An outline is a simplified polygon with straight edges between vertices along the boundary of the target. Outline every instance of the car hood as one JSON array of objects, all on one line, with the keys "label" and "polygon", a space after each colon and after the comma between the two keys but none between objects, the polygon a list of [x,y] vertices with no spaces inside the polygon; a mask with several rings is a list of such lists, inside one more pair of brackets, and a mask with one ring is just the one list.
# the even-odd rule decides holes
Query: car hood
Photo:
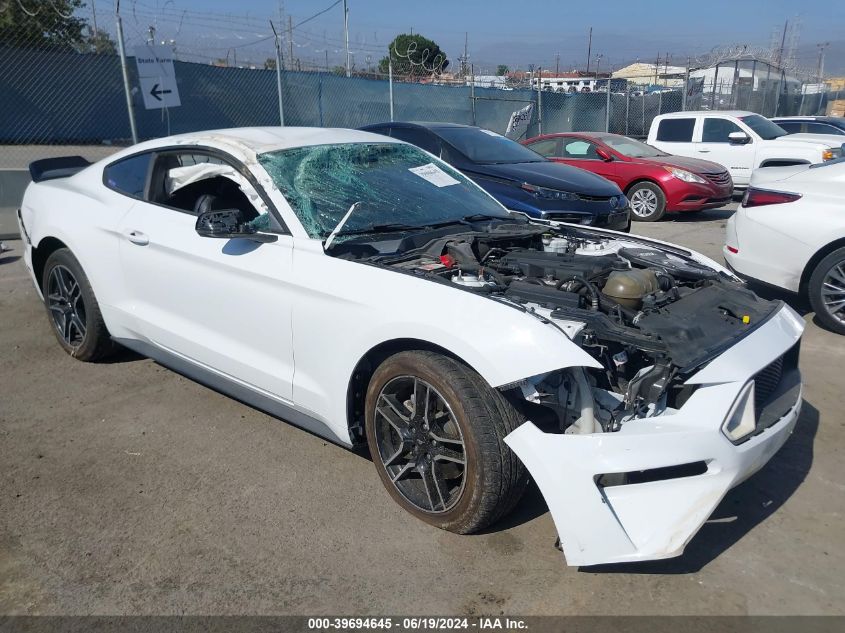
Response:
[{"label": "car hood", "polygon": [[710,173],[720,173],[726,171],[722,165],[714,162],[694,158],[671,155],[670,156],[637,158],[634,162],[638,162],[656,166],[670,166],[679,168],[690,171],[697,174]]},{"label": "car hood", "polygon": [[786,144],[795,147],[803,147],[814,146],[820,150],[834,146],[827,140],[820,142],[818,137],[828,137],[831,135],[815,135],[802,133],[800,134],[791,134],[779,137],[769,141],[762,141],[765,143],[771,143]]},{"label": "car hood", "polygon": [[845,136],[832,134],[795,133],[780,137],[776,140],[789,140],[823,144],[832,148],[837,148],[845,144]]},{"label": "car hood", "polygon": [[577,168],[548,161],[542,162],[495,164],[482,164],[474,165],[468,169],[475,173],[492,177],[520,182],[525,182],[539,186],[593,196],[607,196],[620,195],[621,191],[617,185],[593,173]]}]

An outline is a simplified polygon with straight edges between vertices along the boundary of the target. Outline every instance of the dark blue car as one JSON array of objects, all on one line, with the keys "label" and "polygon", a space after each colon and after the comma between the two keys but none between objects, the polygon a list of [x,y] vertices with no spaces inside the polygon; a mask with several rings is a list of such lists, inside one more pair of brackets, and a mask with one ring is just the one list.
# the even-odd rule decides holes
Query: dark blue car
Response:
[{"label": "dark blue car", "polygon": [[627,231],[630,226],[628,201],[617,185],[597,175],[581,169],[553,162],[514,141],[495,133],[477,127],[448,123],[394,122],[367,126],[361,129],[409,142],[439,157],[472,179],[510,210],[524,213],[528,216]]}]

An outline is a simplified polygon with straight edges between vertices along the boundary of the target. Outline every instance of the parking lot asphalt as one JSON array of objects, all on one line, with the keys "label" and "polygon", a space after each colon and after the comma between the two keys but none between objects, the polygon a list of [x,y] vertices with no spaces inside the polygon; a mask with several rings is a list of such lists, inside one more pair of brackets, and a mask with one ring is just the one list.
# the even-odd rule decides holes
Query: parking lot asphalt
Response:
[{"label": "parking lot asphalt", "polygon": [[[83,364],[61,352],[20,258],[22,243],[15,240],[0,264],[0,614],[845,614],[845,532],[842,528],[845,506],[843,401],[845,340],[818,327],[809,313],[800,362],[805,381],[805,404],[794,435],[765,468],[730,493],[681,558],[653,563],[584,569],[568,568],[554,545],[556,533],[542,497],[532,488],[512,515],[479,536],[459,536],[424,525],[392,502],[367,457],[343,449],[195,383],[150,361],[127,353],[105,364]],[[653,224],[636,224],[633,232],[679,243],[721,260],[722,234],[730,210],[716,210]]]}]

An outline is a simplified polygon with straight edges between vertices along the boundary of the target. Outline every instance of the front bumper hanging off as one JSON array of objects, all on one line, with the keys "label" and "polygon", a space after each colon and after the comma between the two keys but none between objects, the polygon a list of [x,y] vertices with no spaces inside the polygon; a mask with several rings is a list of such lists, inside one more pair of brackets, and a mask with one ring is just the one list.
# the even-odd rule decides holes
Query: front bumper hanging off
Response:
[{"label": "front bumper hanging off", "polygon": [[[774,419],[770,411],[759,414],[755,433],[734,445],[721,430],[739,395],[755,375],[796,345],[805,324],[795,312],[785,306],[766,323],[711,362],[686,382],[700,385],[680,410],[625,423],[619,432],[569,435],[542,432],[529,420],[504,439],[527,467],[543,494],[553,517],[568,565],[580,566],[678,557],[729,490],[763,467],[788,439],[800,414],[801,401],[800,375],[796,367],[782,375],[780,391],[774,394],[778,409]],[[604,475],[637,474],[652,472],[645,482],[600,485]],[[616,477],[620,483],[631,479]]]}]

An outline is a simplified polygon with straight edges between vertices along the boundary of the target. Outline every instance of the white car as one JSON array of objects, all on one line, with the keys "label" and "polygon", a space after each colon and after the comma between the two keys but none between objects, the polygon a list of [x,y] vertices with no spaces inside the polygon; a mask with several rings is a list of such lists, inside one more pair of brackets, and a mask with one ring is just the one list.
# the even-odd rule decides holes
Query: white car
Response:
[{"label": "white car", "polygon": [[820,142],[809,135],[790,135],[771,121],[758,114],[746,111],[686,111],[660,115],[654,118],[648,134],[648,143],[670,154],[704,159],[721,164],[729,171],[736,189],[743,189],[747,187],[753,171],[761,167],[771,167],[788,165],[817,163],[837,158],[841,155],[841,142]]},{"label": "white car", "polygon": [[729,265],[742,276],[797,293],[807,298],[821,323],[835,332],[845,334],[845,188],[845,158],[822,164],[767,169],[755,172],[740,208],[727,222],[724,255]]},{"label": "white car", "polygon": [[[571,566],[678,556],[727,491],[763,466],[785,442],[797,420],[802,400],[797,357],[803,322],[783,303],[761,300],[716,262],[682,248],[620,233],[513,217],[477,185],[436,157],[406,143],[363,131],[297,128],[247,128],[175,136],[138,144],[92,166],[73,158],[36,161],[19,216],[28,266],[61,346],[80,361],[102,359],[116,342],[346,447],[366,443],[386,490],[401,507],[434,526],[460,533],[474,532],[500,519],[520,500],[530,470],[547,502]],[[349,484],[324,481],[315,469],[313,486]]]}]

